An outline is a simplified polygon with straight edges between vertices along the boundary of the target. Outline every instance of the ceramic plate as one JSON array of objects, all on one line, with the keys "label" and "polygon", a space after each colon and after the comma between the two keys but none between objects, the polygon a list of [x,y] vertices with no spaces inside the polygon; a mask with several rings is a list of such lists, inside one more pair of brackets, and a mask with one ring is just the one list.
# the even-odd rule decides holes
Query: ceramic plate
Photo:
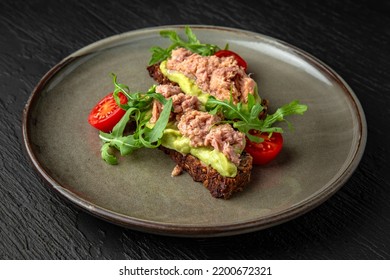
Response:
[{"label": "ceramic plate", "polygon": [[294,132],[287,131],[284,135],[285,145],[281,153],[275,161],[264,167],[254,167],[251,182],[244,191],[235,195],[229,200],[214,199],[200,183],[196,183],[186,174],[173,178],[169,176],[175,164],[159,150],[140,150],[131,155],[120,159],[119,165],[113,166],[106,164],[100,157],[101,144],[97,131],[88,124],[87,117],[92,107],[104,96],[113,89],[110,73],[116,73],[119,82],[129,85],[132,91],[146,91],[154,82],[148,75],[146,66],[150,58],[149,47],[154,46],[169,46],[169,40],[159,37],[159,30],[173,29],[183,34],[183,26],[165,26],[128,32],[99,41],[76,52],[63,60],[47,73],[35,88],[25,108],[23,118],[23,136],[28,155],[36,169],[55,190],[75,204],[90,213],[108,221],[134,229],[153,233],[180,236],[207,236],[230,235],[258,230],[290,220],[314,208],[334,194],[346,181],[358,165],[364,150],[366,139],[366,125],[363,111],[353,91],[333,70],[312,56],[288,44],[263,35],[237,29],[209,26],[192,26],[200,41],[225,46],[228,42],[230,49],[237,52],[246,59],[254,79],[258,82],[260,95],[270,101],[272,110],[296,98],[309,107],[308,111],[302,116],[289,117],[295,128]]}]

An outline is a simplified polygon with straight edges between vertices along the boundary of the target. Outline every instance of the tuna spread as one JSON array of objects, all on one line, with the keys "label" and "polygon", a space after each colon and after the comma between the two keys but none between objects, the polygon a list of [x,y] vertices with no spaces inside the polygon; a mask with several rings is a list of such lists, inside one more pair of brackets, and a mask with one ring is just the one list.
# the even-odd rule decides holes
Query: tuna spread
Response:
[{"label": "tuna spread", "polygon": [[224,57],[218,57],[214,55],[210,56],[202,56],[183,48],[179,48],[172,51],[171,57],[167,61],[165,66],[168,72],[177,72],[181,73],[194,82],[197,87],[204,93],[212,95],[221,100],[229,100],[232,95],[234,103],[242,102],[246,103],[248,94],[255,94],[256,90],[256,84],[254,80],[248,76],[243,68],[238,65],[236,60],[232,56]]}]

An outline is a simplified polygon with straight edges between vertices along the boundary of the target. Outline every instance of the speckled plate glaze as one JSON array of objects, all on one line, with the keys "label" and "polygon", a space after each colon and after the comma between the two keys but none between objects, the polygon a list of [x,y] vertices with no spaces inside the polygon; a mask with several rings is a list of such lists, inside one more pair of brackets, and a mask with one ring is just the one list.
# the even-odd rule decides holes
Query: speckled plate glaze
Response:
[{"label": "speckled plate glaze", "polygon": [[281,41],[256,33],[235,29],[211,26],[191,26],[201,41],[224,46],[227,42],[231,49],[241,54],[247,61],[254,78],[258,83],[260,95],[271,101],[271,110],[297,98],[309,107],[304,116],[295,116],[288,119],[294,124],[295,132],[286,131],[284,149],[275,161],[264,167],[254,167],[251,182],[244,191],[235,195],[229,200],[214,199],[200,183],[196,183],[186,174],[173,178],[169,175],[175,164],[159,150],[141,150],[121,159],[118,166],[110,166],[100,159],[100,142],[97,131],[88,124],[87,117],[92,107],[104,96],[113,89],[110,73],[117,73],[119,82],[129,85],[132,91],[146,91],[153,83],[146,70],[150,55],[149,48],[156,45],[168,47],[169,41],[159,36],[159,30],[174,29],[183,34],[183,26],[163,26],[132,31],[96,42],[74,53],[52,68],[37,85],[26,105],[23,116],[23,135],[27,153],[38,172],[61,195],[86,211],[108,221],[137,230],[165,235],[201,237],[238,234],[263,229],[289,220],[307,212],[322,203],[338,190],[350,177],[361,159],[366,144],[366,122],[360,103],[351,89],[340,76],[322,62],[303,51]]}]

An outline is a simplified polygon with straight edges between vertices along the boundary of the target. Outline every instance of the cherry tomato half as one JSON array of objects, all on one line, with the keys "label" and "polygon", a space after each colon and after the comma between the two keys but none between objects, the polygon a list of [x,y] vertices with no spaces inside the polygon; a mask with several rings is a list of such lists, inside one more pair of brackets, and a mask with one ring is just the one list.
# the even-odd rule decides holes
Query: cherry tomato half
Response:
[{"label": "cherry tomato half", "polygon": [[[109,94],[99,101],[98,103],[91,111],[88,118],[89,123],[94,127],[104,132],[110,132],[123,116],[125,114],[125,110],[124,110],[117,105],[113,96],[113,93],[109,93]],[[118,97],[119,96],[121,104],[125,104],[127,101],[126,95],[119,93]]]},{"label": "cherry tomato half", "polygon": [[282,148],[283,144],[283,136],[279,133],[272,133],[270,138],[268,133],[255,133],[254,135],[263,138],[264,141],[260,143],[251,142],[248,138],[246,143],[245,151],[252,155],[254,164],[262,165],[266,164],[272,160],[278,155]]},{"label": "cherry tomato half", "polygon": [[236,60],[239,66],[241,66],[246,72],[247,68],[247,62],[240,56],[236,53],[232,51],[228,50],[220,50],[215,53],[215,55],[218,57],[224,57],[233,56]]}]

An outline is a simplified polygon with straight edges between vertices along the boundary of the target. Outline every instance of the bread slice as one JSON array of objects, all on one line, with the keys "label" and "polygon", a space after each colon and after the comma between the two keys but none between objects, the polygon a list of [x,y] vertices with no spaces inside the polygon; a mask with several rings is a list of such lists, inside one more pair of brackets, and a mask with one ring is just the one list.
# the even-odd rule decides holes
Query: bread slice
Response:
[{"label": "bread slice", "polygon": [[[250,154],[243,152],[240,158],[240,162],[237,168],[237,175],[234,177],[223,177],[220,173],[210,166],[205,165],[202,161],[190,154],[182,154],[174,150],[161,146],[158,148],[168,155],[177,165],[181,169],[187,172],[191,176],[194,181],[203,183],[203,184],[209,191],[213,197],[218,198],[229,199],[233,193],[242,191],[244,188],[250,181],[252,166],[252,157]],[[147,69],[151,77],[160,84],[177,84],[172,82],[163,75],[160,70],[159,63],[147,67]]]}]

